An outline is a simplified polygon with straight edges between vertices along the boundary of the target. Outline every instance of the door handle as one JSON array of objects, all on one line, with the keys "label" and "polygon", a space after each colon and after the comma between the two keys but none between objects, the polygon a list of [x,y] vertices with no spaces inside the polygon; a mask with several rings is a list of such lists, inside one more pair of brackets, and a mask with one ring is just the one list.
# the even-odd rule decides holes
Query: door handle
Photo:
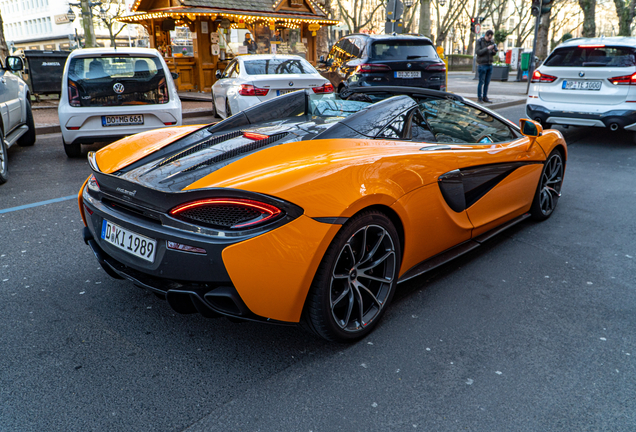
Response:
[{"label": "door handle", "polygon": [[3,77],[0,79],[0,83],[4,84],[6,83],[6,79],[7,78]]}]

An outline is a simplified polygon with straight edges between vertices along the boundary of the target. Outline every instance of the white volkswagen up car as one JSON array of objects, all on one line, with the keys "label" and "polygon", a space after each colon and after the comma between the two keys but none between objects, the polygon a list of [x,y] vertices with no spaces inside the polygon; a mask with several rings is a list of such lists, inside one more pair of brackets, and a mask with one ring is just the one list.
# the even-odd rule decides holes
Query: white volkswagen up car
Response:
[{"label": "white volkswagen up car", "polygon": [[585,38],[571,39],[558,46],[533,74],[527,100],[526,111],[529,118],[540,121],[545,129],[555,124],[563,125],[604,127],[612,130],[625,129],[636,133],[636,37],[612,37],[610,38]]},{"label": "white volkswagen up car", "polygon": [[66,153],[68,157],[79,157],[81,153],[81,145],[98,141],[113,140],[129,135],[166,126],[182,125],[182,108],[172,76],[164,60],[157,50],[141,48],[96,48],[76,50],[70,54],[65,65],[58,114]]}]

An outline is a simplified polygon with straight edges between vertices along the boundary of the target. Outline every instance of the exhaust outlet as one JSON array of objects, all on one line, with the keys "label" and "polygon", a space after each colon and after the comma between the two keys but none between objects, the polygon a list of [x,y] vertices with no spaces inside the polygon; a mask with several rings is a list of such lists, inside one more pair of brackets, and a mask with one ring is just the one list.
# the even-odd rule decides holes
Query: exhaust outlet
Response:
[{"label": "exhaust outlet", "polygon": [[619,127],[618,123],[611,123],[609,127],[611,131],[616,131],[620,128]]}]

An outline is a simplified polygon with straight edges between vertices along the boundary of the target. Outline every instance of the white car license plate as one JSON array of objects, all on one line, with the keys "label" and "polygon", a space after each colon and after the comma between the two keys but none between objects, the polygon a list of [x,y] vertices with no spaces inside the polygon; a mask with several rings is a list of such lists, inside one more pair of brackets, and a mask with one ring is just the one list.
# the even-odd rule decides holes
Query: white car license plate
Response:
[{"label": "white car license plate", "polygon": [[102,116],[102,126],[105,127],[116,126],[139,125],[144,125],[144,115],[114,115],[112,116]]},{"label": "white car license plate", "polygon": [[564,80],[562,85],[562,89],[567,90],[592,90],[597,91],[601,89],[601,81],[578,81]]},{"label": "white car license plate", "polygon": [[300,90],[301,89],[290,89],[288,90],[277,90],[277,96],[283,95],[286,94]]},{"label": "white car license plate", "polygon": [[150,262],[154,262],[156,247],[156,240],[143,236],[119,226],[105,219],[104,218],[102,226],[101,238],[120,249],[125,251],[135,256]]},{"label": "white car license plate", "polygon": [[421,71],[396,71],[395,73],[395,77],[398,78],[421,78]]}]

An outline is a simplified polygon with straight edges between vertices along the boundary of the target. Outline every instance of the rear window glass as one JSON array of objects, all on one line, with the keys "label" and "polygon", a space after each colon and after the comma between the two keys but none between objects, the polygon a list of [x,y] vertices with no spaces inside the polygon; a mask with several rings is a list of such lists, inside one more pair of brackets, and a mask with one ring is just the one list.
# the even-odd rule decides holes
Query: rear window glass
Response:
[{"label": "rear window glass", "polygon": [[154,57],[110,56],[106,57],[78,57],[71,59],[69,66],[69,84],[70,98],[79,99],[80,106],[106,106],[129,105],[160,104],[169,102],[166,79],[162,64],[158,58]]},{"label": "rear window glass", "polygon": [[389,41],[375,42],[371,48],[371,58],[381,60],[404,60],[420,58],[425,59],[437,59],[438,57],[434,47],[429,43],[423,41],[405,40],[398,40],[396,41]]},{"label": "rear window glass", "polygon": [[549,57],[544,64],[547,66],[570,67],[630,67],[636,65],[635,49],[629,47],[591,46],[586,47],[582,46],[557,48]]},{"label": "rear window glass", "polygon": [[343,118],[356,113],[372,104],[371,101],[357,100],[342,100],[338,98],[333,94],[326,94],[324,95],[309,95],[309,115],[319,117],[332,117]]},{"label": "rear window glass", "polygon": [[265,74],[269,75],[276,74],[313,74],[318,73],[310,63],[303,59],[262,59],[258,60],[244,61],[245,72],[249,75],[258,75]]}]

